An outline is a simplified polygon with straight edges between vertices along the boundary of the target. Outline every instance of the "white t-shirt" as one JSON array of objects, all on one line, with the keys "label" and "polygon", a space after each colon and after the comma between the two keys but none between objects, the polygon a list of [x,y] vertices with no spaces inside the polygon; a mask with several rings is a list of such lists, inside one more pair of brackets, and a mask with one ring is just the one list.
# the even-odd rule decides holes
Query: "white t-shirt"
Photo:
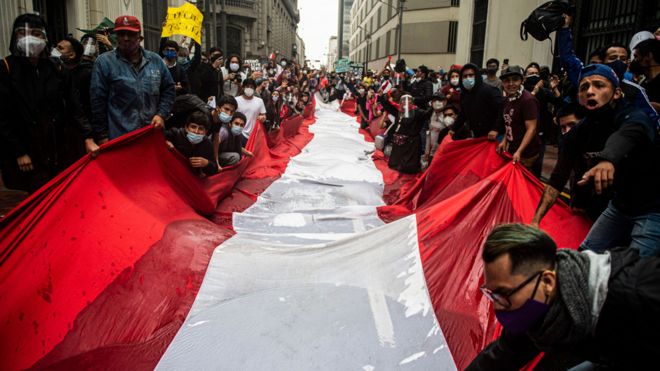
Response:
[{"label": "white t-shirt", "polygon": [[247,120],[246,124],[243,130],[243,135],[248,139],[253,129],[258,116],[261,114],[265,114],[266,112],[265,106],[262,99],[256,96],[252,97],[252,99],[245,99],[243,95],[236,97],[236,99],[238,106],[237,111],[242,113],[246,116]]}]

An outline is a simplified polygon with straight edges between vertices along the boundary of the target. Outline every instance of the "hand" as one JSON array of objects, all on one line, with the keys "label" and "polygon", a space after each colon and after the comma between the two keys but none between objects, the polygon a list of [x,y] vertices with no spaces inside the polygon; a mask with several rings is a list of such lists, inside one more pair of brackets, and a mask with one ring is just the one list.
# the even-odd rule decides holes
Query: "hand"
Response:
[{"label": "hand", "polygon": [[532,94],[535,95],[536,95],[541,88],[543,88],[544,84],[544,81],[542,80],[540,80],[535,86],[533,89]]},{"label": "hand", "polygon": [[254,157],[254,155],[251,151],[245,150],[244,151],[244,155],[248,157]]},{"label": "hand", "polygon": [[162,129],[164,126],[164,121],[162,117],[158,115],[155,115],[152,119],[150,124],[153,125],[154,128],[158,129]]},{"label": "hand", "polygon": [[23,172],[25,172],[33,170],[34,168],[30,157],[26,154],[17,158],[17,162],[19,169]]},{"label": "hand", "polygon": [[572,20],[573,20],[572,16],[565,14],[563,15],[564,19],[564,28],[570,28],[572,24]]},{"label": "hand", "polygon": [[112,44],[109,39],[108,36],[97,32],[96,37],[97,42],[101,43],[109,47],[112,47]]},{"label": "hand", "polygon": [[498,132],[493,130],[494,131],[489,131],[487,135],[487,139],[490,141],[495,141],[497,138]]},{"label": "hand", "polygon": [[85,140],[85,148],[87,153],[92,153],[92,157],[96,157],[98,155],[99,149],[100,147],[95,143],[93,139],[89,138]]},{"label": "hand", "polygon": [[455,133],[453,130],[449,130],[448,134],[449,134],[451,138],[452,136],[452,140]]},{"label": "hand", "polygon": [[175,148],[172,142],[168,141],[166,141],[166,144],[169,150],[173,150]]},{"label": "hand", "polygon": [[496,148],[496,153],[501,154],[506,150],[506,141],[503,140],[503,141],[498,144]]},{"label": "hand", "polygon": [[191,157],[190,160],[191,166],[194,168],[203,168],[207,166],[209,162],[206,158],[200,157]]},{"label": "hand", "polygon": [[529,225],[534,228],[540,229],[540,225],[539,225],[540,223],[536,221],[533,220]]},{"label": "hand", "polygon": [[593,178],[596,193],[601,194],[604,189],[605,189],[613,184],[615,169],[614,165],[609,161],[602,161],[585,173],[582,178],[577,184],[581,186],[588,184],[591,180]]},{"label": "hand", "polygon": [[558,87],[559,83],[559,79],[556,77],[554,76],[550,78],[550,86],[552,90],[556,89]]},{"label": "hand", "polygon": [[426,153],[423,155],[424,161],[428,162],[430,157],[430,154],[428,153]]},{"label": "hand", "polygon": [[259,114],[257,117],[257,121],[258,121],[262,122],[265,121],[266,117],[266,115],[264,114]]},{"label": "hand", "polygon": [[519,151],[517,151],[513,154],[512,158],[512,162],[515,164],[519,162],[521,158],[521,155]]},{"label": "hand", "polygon": [[105,138],[98,140],[98,144],[101,145],[102,145],[108,142],[109,140],[108,138]]}]

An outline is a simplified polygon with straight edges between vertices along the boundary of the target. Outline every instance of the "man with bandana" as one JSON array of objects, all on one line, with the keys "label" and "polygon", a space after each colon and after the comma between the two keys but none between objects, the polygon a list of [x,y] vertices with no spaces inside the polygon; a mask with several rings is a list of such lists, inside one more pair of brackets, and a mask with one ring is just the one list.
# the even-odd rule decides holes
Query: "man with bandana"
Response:
[{"label": "man with bandana", "polygon": [[139,45],[142,40],[140,21],[135,17],[126,15],[116,18],[114,31],[117,36],[118,44],[114,51],[105,53],[98,57],[93,69],[91,87],[91,104],[93,116],[92,125],[96,138],[102,143],[148,125],[161,129],[164,125],[164,121],[169,115],[176,95],[174,81],[165,64],[158,54],[146,50]]},{"label": "man with bandana", "polygon": [[569,178],[572,170],[579,179],[578,187],[590,187],[597,195],[605,194],[610,197],[609,205],[596,221],[580,248],[601,252],[615,246],[625,245],[638,250],[641,257],[660,256],[660,166],[660,155],[655,144],[655,125],[643,111],[634,107],[623,100],[618,78],[612,69],[603,64],[593,64],[582,69],[578,87],[579,102],[586,113],[585,119],[564,136],[556,166],[544,191],[531,223],[536,227],[552,205]]},{"label": "man with bandana", "polygon": [[483,248],[484,280],[481,290],[485,298],[491,301],[496,317],[504,329],[499,337],[479,353],[465,370],[520,370],[541,352],[546,354],[538,366],[542,369],[599,370],[630,370],[647,369],[656,362],[656,353],[659,346],[660,313],[660,257],[641,259],[633,249],[619,248],[600,254],[589,251],[579,252],[567,249],[558,249],[554,241],[544,232],[532,227],[519,224],[508,224],[495,227],[486,240]]},{"label": "man with bandana", "polygon": [[88,151],[94,150],[96,146],[91,138],[91,128],[82,111],[69,71],[59,58],[49,58],[50,49],[46,31],[46,23],[40,16],[33,14],[24,14],[16,18],[10,40],[10,55],[0,61],[0,100],[2,104],[0,110],[0,147],[1,169],[3,180],[8,188],[17,189],[33,192],[45,184],[68,165],[65,158],[70,157],[69,149],[62,145],[66,138],[67,133],[75,132],[88,139],[85,143]]}]

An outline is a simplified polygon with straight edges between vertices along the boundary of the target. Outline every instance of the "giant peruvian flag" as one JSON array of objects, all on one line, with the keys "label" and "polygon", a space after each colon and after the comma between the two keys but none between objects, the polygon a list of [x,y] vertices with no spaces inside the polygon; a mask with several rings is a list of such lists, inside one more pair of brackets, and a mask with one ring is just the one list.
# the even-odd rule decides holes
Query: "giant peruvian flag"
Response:
[{"label": "giant peruvian flag", "polygon": [[[481,245],[490,228],[499,223],[529,221],[543,186],[525,170],[496,156],[493,143],[477,140],[444,143],[428,171],[416,177],[400,175],[388,169],[380,151],[373,155],[370,133],[360,133],[355,118],[320,102],[317,111],[286,121],[278,133],[264,133],[258,124],[247,146],[256,154],[210,178],[198,179],[191,174],[185,159],[165,146],[162,133],[146,128],[105,145],[97,158],[85,157],[0,220],[0,368],[4,370],[31,369],[281,369],[462,369],[497,333],[491,306],[478,290],[482,280]],[[561,246],[576,247],[589,229],[586,221],[571,214],[563,203],[550,210],[542,225]]]}]

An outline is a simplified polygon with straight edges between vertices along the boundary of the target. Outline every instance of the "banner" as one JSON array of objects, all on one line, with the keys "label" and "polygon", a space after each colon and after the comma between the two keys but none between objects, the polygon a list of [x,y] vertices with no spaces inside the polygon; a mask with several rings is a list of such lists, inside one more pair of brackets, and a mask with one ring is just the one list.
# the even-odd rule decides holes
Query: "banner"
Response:
[{"label": "banner", "polygon": [[199,44],[201,44],[201,35],[203,16],[201,12],[193,5],[189,3],[186,3],[179,7],[168,7],[168,12],[166,22],[163,28],[161,37],[170,37],[175,34],[182,35],[189,37],[196,41]]}]

